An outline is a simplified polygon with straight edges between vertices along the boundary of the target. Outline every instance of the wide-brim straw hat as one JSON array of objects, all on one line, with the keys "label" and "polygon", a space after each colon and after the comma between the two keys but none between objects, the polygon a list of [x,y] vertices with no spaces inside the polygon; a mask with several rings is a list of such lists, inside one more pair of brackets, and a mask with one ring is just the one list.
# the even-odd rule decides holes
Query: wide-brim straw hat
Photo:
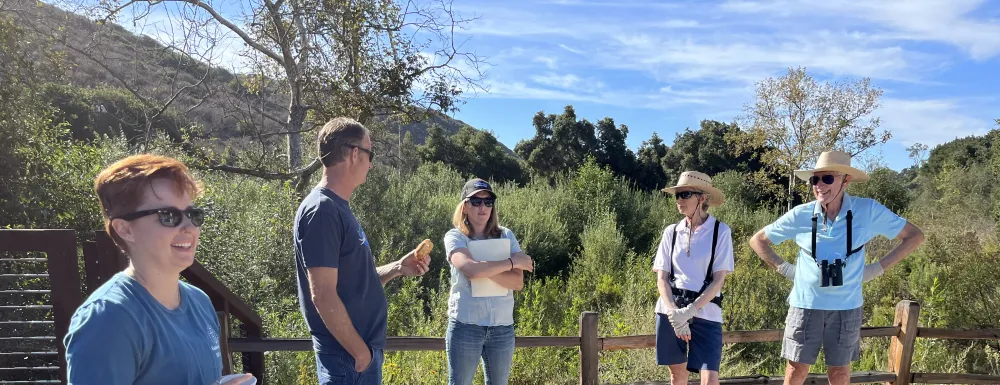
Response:
[{"label": "wide-brim straw hat", "polygon": [[695,171],[685,171],[680,176],[676,185],[662,189],[661,191],[675,195],[676,190],[680,188],[688,188],[709,194],[708,206],[721,206],[725,201],[725,197],[723,192],[717,188],[713,186],[711,177],[703,173]]},{"label": "wide-brim straw hat", "polygon": [[813,174],[818,172],[829,171],[837,172],[852,176],[852,180],[856,182],[868,181],[869,177],[865,172],[851,166],[851,155],[842,151],[828,151],[822,153],[817,160],[814,168],[794,171],[795,176],[807,182]]}]

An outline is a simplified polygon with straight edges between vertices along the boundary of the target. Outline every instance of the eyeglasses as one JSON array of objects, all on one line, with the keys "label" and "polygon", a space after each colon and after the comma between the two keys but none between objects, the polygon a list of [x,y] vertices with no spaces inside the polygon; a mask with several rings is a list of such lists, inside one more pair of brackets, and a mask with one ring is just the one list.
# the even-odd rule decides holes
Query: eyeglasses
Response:
[{"label": "eyeglasses", "polygon": [[817,185],[821,180],[823,184],[832,185],[836,179],[836,175],[826,174],[828,175],[818,176],[814,175],[809,178],[810,185]]},{"label": "eyeglasses", "polygon": [[344,145],[351,148],[355,148],[359,150],[368,154],[369,156],[369,160],[372,164],[373,163],[375,155],[374,151],[369,149],[364,148],[360,146],[348,143],[344,143]]},{"label": "eyeglasses", "polygon": [[484,198],[472,197],[467,200],[474,207],[479,207],[485,204],[486,207],[490,208],[494,207],[495,202],[495,198]]},{"label": "eyeglasses", "polygon": [[702,193],[701,192],[691,191],[683,191],[675,194],[676,197],[680,199],[688,199],[695,195],[702,195]]},{"label": "eyeglasses", "polygon": [[204,210],[199,208],[190,208],[183,210],[171,207],[167,208],[162,208],[139,211],[126,214],[116,217],[127,221],[131,221],[146,216],[156,214],[161,225],[167,227],[178,227],[182,222],[184,216],[188,217],[195,227],[199,227],[204,223],[205,215]]}]

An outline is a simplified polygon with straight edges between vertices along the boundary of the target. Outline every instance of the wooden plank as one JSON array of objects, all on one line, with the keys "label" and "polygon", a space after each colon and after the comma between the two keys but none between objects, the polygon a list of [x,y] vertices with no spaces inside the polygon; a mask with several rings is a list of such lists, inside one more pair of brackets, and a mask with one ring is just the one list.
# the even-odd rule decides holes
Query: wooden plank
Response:
[{"label": "wooden plank", "polygon": [[[307,338],[229,338],[229,347],[232,352],[248,353],[253,352],[286,351],[313,351],[312,340]],[[445,351],[445,339],[440,337],[388,337],[385,351]],[[515,347],[520,348],[559,347],[579,347],[579,337],[520,336],[515,338]]]},{"label": "wooden plank", "polygon": [[49,261],[47,265],[50,278],[51,301],[57,350],[59,354],[59,378],[63,383],[67,383],[67,366],[65,357],[66,351],[63,339],[68,332],[71,318],[77,307],[82,303],[80,275],[77,252],[75,232],[71,231],[53,230],[46,241],[45,251]]},{"label": "wooden plank", "polygon": [[82,243],[82,249],[84,257],[84,267],[86,287],[86,292],[89,293],[99,287],[102,281],[99,263],[99,252],[97,242],[92,241],[88,241]]},{"label": "wooden plank", "polygon": [[602,344],[603,350],[624,350],[633,349],[654,348],[656,336],[654,335],[637,335],[633,336],[607,337],[602,338]]},{"label": "wooden plank", "polygon": [[62,229],[5,229],[0,231],[0,251],[4,251],[17,253],[28,252],[37,252],[46,250],[50,245],[48,244],[50,240],[65,237],[67,233],[74,237],[76,233],[72,230]]},{"label": "wooden plank", "polygon": [[515,347],[520,348],[558,347],[578,347],[581,345],[581,341],[580,337],[574,336],[520,336],[515,338]]},{"label": "wooden plank", "polygon": [[[784,381],[783,377],[753,376],[742,377],[722,378],[719,382],[720,385],[754,385],[759,384],[778,385],[782,385]],[[894,373],[878,372],[855,372],[851,374],[851,384],[870,383],[880,383],[889,382],[895,379]],[[810,373],[803,384],[817,385],[829,383],[826,374],[822,373]],[[670,381],[647,381],[631,383],[631,385],[670,385]],[[700,380],[692,380],[687,384],[692,385],[701,385]]]},{"label": "wooden plank", "polygon": [[1000,376],[993,375],[971,374],[936,373],[913,373],[913,379],[912,383],[949,384],[1000,384]]},{"label": "wooden plank", "polygon": [[99,282],[94,288],[95,289],[119,272],[123,271],[128,266],[128,260],[119,247],[114,242],[110,235],[102,230],[95,231],[95,237],[98,249]]},{"label": "wooden plank", "polygon": [[917,332],[917,336],[921,338],[950,339],[981,339],[1000,340],[1000,329],[981,329],[977,330],[963,329],[924,328],[918,328]]},{"label": "wooden plank", "polygon": [[[196,260],[192,265],[182,272],[182,276],[186,279],[193,285],[197,286],[211,296],[215,295],[221,298],[222,302],[226,303],[228,310],[245,324],[247,328],[248,336],[253,336],[261,332],[263,322],[260,316],[246,302],[227,287],[202,265]],[[222,310],[218,304],[216,304],[216,310]]]},{"label": "wooden plank", "polygon": [[918,320],[920,308],[918,303],[914,301],[900,301],[897,305],[894,320],[894,324],[900,327],[900,332],[898,336],[891,339],[890,346],[888,370],[896,374],[896,380],[890,383],[896,385],[907,385],[911,383],[911,368],[912,360],[918,328]]},{"label": "wooden plank", "polygon": [[232,365],[231,354],[228,341],[230,339],[228,314],[224,311],[216,312],[219,321],[220,329],[219,336],[218,334],[222,361],[222,374],[227,375],[232,374]]},{"label": "wooden plank", "polygon": [[[748,331],[728,331],[723,333],[723,343],[727,344],[753,342],[763,342],[780,341],[783,337],[783,330],[779,329],[772,329],[768,330]],[[602,338],[604,350],[642,349],[655,347],[655,335],[635,335],[633,336],[607,337]],[[861,333],[861,337],[876,337],[893,336],[897,335],[900,329],[896,326],[888,327],[863,327]]]},{"label": "wooden plank", "polygon": [[595,312],[583,312],[580,317],[579,322],[580,356],[580,367],[579,369],[581,385],[599,385],[599,356],[602,349],[602,343],[598,336],[598,314]]}]

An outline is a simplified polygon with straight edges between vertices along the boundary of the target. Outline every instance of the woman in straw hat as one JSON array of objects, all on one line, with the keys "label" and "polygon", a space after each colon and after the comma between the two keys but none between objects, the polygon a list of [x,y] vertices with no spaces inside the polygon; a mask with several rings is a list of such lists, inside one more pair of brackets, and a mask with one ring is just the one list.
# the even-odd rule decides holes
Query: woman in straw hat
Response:
[{"label": "woman in straw hat", "polygon": [[[869,175],[851,166],[851,155],[841,151],[829,151],[821,154],[814,168],[794,171],[795,176],[810,183],[816,200],[796,207],[757,233],[750,241],[751,247],[767,264],[794,282],[788,300],[789,304],[781,355],[789,361],[785,375],[785,384],[803,384],[822,346],[830,384],[848,384],[850,380],[850,363],[859,359],[863,300],[861,286],[910,254],[924,239],[920,230],[873,199],[853,197],[846,193],[848,184],[867,180]],[[903,242],[881,259],[866,265],[864,245],[877,235],[899,239]],[[785,261],[774,252],[771,245],[794,239],[800,250],[795,264]]]},{"label": "woman in straw hat", "polygon": [[660,296],[656,306],[656,356],[658,365],[668,365],[671,373],[671,384],[687,383],[689,372],[699,372],[702,384],[719,384],[718,374],[722,351],[722,288],[725,277],[735,268],[730,228],[706,212],[710,207],[722,205],[725,200],[724,193],[712,185],[711,177],[701,172],[687,171],[680,175],[677,185],[661,190],[675,195],[677,208],[684,217],[680,222],[667,226],[663,233],[652,268],[657,274],[657,285]]}]

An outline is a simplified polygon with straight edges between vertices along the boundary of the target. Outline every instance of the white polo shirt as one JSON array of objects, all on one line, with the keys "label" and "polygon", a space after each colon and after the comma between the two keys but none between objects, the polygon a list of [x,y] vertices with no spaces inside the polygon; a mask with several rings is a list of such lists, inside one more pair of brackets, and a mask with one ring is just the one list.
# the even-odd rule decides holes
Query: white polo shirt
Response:
[{"label": "white polo shirt", "polygon": [[[668,261],[672,260],[675,279],[672,286],[697,292],[703,287],[711,257],[713,233],[716,220],[711,214],[691,235],[686,218],[675,224],[667,226],[662,235],[653,265],[653,272],[664,271],[669,272]],[[724,223],[720,223],[713,272],[724,271],[732,272],[734,268],[734,256],[730,228]],[[723,322],[721,307],[712,302],[697,311],[695,316],[710,321]],[[658,298],[655,312],[665,314],[667,309],[662,300]],[[675,226],[677,238],[676,243],[672,241]],[[670,249],[673,242],[673,250]]]}]

